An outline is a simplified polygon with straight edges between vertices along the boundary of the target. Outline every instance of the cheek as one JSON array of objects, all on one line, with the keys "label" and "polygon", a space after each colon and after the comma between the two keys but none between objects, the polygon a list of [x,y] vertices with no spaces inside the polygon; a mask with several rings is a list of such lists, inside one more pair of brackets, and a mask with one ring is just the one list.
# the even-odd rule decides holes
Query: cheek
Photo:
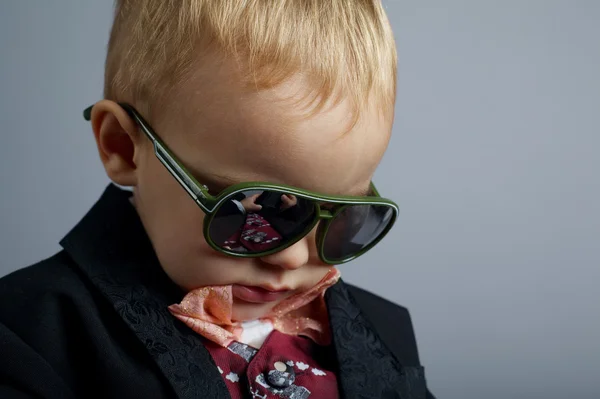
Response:
[{"label": "cheek", "polygon": [[206,242],[203,235],[203,228],[204,214],[176,181],[166,171],[166,176],[158,170],[147,179],[141,178],[135,190],[135,200],[138,211],[161,265],[169,277],[177,284],[181,286],[186,286],[191,282],[195,284],[208,278],[207,274],[211,270],[202,263],[209,263],[216,253]]},{"label": "cheek", "polygon": [[156,174],[154,178],[147,182],[143,180],[136,189],[136,201],[140,206],[143,217],[152,238],[161,237],[161,244],[168,242],[169,246],[179,246],[191,241],[202,241],[202,231],[204,214],[176,181],[169,174],[167,180],[163,175]]}]

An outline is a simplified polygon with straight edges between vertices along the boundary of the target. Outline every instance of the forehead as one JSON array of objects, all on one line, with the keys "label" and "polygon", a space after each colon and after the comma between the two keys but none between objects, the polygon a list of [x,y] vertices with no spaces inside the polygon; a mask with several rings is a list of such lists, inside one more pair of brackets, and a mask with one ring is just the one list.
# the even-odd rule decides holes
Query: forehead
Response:
[{"label": "forehead", "polygon": [[156,123],[155,128],[173,150],[201,181],[214,182],[222,186],[247,181],[266,181],[285,184],[328,194],[356,194],[366,189],[387,145],[391,131],[392,116],[385,116],[375,109],[364,109],[357,123],[349,130],[352,119],[352,108],[346,99],[335,105],[332,100],[315,114],[310,114],[315,104],[307,103],[307,81],[300,76],[268,90],[249,90],[241,85],[232,71],[222,67],[208,76],[205,69],[176,91],[170,105]]}]

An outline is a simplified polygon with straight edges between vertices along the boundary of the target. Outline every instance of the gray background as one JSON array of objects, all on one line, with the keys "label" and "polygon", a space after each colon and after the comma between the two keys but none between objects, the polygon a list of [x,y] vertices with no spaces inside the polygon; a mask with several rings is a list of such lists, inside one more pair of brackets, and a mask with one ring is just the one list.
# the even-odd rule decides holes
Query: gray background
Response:
[{"label": "gray background", "polygon": [[[376,176],[381,191],[399,202],[403,212],[399,224],[377,250],[342,269],[347,279],[411,308],[421,354],[432,390],[441,398],[455,399],[474,398],[600,398],[600,217],[599,140],[600,116],[600,0],[426,1],[386,1],[397,39],[400,59],[397,116],[392,143]],[[90,126],[80,117],[83,108],[101,97],[104,56],[111,16],[111,1],[53,0],[5,0],[0,3],[0,223],[0,276],[56,252],[58,240],[73,226],[100,195],[107,182],[94,147]]]}]

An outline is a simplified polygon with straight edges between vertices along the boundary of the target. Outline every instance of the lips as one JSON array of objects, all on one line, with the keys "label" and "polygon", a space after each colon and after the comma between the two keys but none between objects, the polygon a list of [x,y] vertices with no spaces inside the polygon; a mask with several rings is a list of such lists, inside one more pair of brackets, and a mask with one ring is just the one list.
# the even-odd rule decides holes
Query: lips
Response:
[{"label": "lips", "polygon": [[249,286],[234,284],[232,287],[232,293],[233,297],[246,302],[255,303],[268,303],[277,301],[284,298],[291,290],[285,287],[281,288],[277,288],[268,286],[264,286],[260,287],[256,286]]}]

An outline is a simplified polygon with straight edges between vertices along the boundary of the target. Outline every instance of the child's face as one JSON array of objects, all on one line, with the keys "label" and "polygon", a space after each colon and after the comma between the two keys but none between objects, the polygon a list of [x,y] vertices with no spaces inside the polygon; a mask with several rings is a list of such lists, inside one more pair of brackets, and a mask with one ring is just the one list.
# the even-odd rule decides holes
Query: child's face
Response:
[{"label": "child's face", "polygon": [[[387,145],[391,130],[391,120],[385,120],[376,110],[364,111],[361,120],[352,131],[344,133],[350,119],[348,103],[343,103],[307,119],[303,108],[293,101],[304,94],[302,80],[298,79],[271,90],[250,93],[237,83],[232,72],[221,66],[194,77],[179,89],[174,96],[177,100],[161,114],[159,119],[149,121],[157,133],[201,183],[216,191],[235,183],[250,181],[261,181],[282,183],[326,194],[360,194],[366,190]],[[154,155],[150,142],[142,136],[136,156],[136,172],[135,203],[164,270],[174,282],[187,291],[209,285],[269,286],[273,289],[285,288],[290,290],[267,303],[249,302],[234,296],[234,320],[248,320],[263,316],[280,301],[296,292],[313,287],[332,267],[323,263],[317,254],[314,231],[292,246],[280,252],[260,258],[234,258],[213,250],[203,238],[203,213]]]}]

